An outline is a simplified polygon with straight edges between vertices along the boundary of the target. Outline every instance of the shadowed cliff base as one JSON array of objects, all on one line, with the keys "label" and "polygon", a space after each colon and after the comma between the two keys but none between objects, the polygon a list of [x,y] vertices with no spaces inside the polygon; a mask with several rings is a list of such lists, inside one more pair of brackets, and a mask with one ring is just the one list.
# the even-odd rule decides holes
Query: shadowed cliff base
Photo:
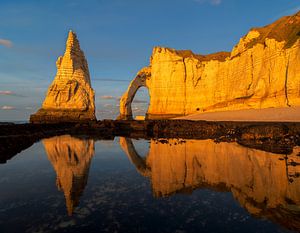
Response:
[{"label": "shadowed cliff base", "polygon": [[57,110],[53,110],[40,109],[37,113],[30,116],[30,122],[32,123],[39,124],[50,123],[71,122],[75,123],[77,122],[81,122],[96,121],[94,111],[90,111],[70,110],[62,110],[64,109]]}]

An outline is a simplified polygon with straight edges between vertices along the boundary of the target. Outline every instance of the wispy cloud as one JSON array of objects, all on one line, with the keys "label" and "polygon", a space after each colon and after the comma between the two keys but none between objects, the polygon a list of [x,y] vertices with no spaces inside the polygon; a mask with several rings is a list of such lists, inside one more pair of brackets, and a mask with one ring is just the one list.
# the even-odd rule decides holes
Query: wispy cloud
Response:
[{"label": "wispy cloud", "polygon": [[[134,98],[132,102],[137,104],[142,103],[149,103],[149,101],[140,99]],[[115,99],[118,101],[120,101],[121,97],[116,97]]]},{"label": "wispy cloud", "polygon": [[113,96],[107,95],[103,95],[105,96],[100,96],[101,99],[108,100],[115,99],[115,97]]},{"label": "wispy cloud", "polygon": [[116,79],[102,78],[93,78],[92,81],[97,81],[112,82],[124,82],[128,83],[131,81],[126,80]]},{"label": "wispy cloud", "polygon": [[8,48],[10,48],[14,45],[13,44],[10,40],[2,39],[0,37],[0,45],[2,45]]},{"label": "wispy cloud", "polygon": [[13,110],[16,108],[12,106],[10,106],[4,105],[6,106],[2,106],[1,109],[4,110]]},{"label": "wispy cloud", "polygon": [[5,91],[1,90],[0,91],[0,97],[1,95],[4,96],[13,96],[24,97],[26,96],[21,95],[9,90],[3,90]]},{"label": "wispy cloud", "polygon": [[11,91],[0,91],[0,95],[12,95],[15,94]]},{"label": "wispy cloud", "polygon": [[222,2],[222,0],[195,0],[193,1],[197,2],[201,4],[206,3],[212,4],[210,5],[216,6],[220,5]]},{"label": "wispy cloud", "polygon": [[136,103],[148,103],[148,101],[144,100],[137,99],[133,99],[133,102]]},{"label": "wispy cloud", "polygon": [[111,104],[105,104],[104,107],[106,108],[110,108],[115,107]]}]

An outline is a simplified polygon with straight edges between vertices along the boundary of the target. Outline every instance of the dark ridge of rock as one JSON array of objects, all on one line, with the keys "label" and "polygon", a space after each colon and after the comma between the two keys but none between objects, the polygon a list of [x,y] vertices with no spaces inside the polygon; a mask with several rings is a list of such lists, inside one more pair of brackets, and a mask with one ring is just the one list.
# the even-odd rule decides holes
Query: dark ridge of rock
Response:
[{"label": "dark ridge of rock", "polygon": [[36,142],[44,138],[52,137],[53,136],[65,134],[69,132],[72,127],[72,124],[54,124],[48,125],[40,124],[42,125],[24,124],[11,124],[7,125],[0,125],[0,163],[6,163],[6,161],[10,159],[17,154],[24,150],[28,148]]},{"label": "dark ridge of rock", "polygon": [[300,123],[282,123],[220,122],[193,121],[181,120],[151,120],[147,121],[105,120],[101,121],[84,123],[36,124],[0,125],[0,160],[4,162],[41,139],[56,136],[68,134],[78,137],[88,138],[92,138],[96,140],[113,140],[114,136],[119,136],[150,139],[150,138],[163,139],[173,138],[192,139],[211,139],[217,142],[237,142],[244,146],[261,150],[281,154],[290,154],[295,146],[300,145]]}]

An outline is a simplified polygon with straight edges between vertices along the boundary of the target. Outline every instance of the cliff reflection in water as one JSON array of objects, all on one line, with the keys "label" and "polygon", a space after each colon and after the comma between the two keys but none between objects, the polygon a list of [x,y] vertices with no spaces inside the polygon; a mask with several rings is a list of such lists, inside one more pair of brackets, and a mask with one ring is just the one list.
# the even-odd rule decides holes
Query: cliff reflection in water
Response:
[{"label": "cliff reflection in water", "polygon": [[57,175],[56,184],[59,190],[63,191],[66,200],[66,204],[67,210],[69,215],[72,215],[74,208],[79,204],[79,200],[82,194],[87,183],[89,171],[91,160],[95,152],[94,149],[94,140],[88,139],[83,139],[77,138],[67,135],[42,140],[49,160],[54,168]]},{"label": "cliff reflection in water", "polygon": [[[188,193],[198,188],[208,188],[220,191],[230,191],[237,201],[250,213],[255,216],[268,218],[290,229],[300,230],[300,148],[294,148],[294,152],[289,155],[280,155],[244,147],[234,143],[216,143],[211,140],[194,140],[172,139],[150,140],[150,148],[146,157],[141,157],[137,152],[130,138],[120,138],[121,147],[140,174],[151,179],[153,193],[154,197],[165,197],[180,192]],[[42,140],[49,160],[52,164],[57,175],[56,183],[59,190],[63,190],[69,216],[78,204],[87,182],[91,160],[95,152],[93,139],[83,139],[66,135]]]},{"label": "cliff reflection in water", "polygon": [[220,191],[230,191],[242,206],[251,214],[260,217],[266,217],[281,224],[290,229],[300,230],[300,165],[299,148],[295,148],[293,153],[287,156],[283,155],[278,155],[241,146],[235,143],[221,143],[217,144],[210,140],[182,140],[178,139],[162,140],[151,140],[149,153],[145,158],[139,157],[130,138],[120,138],[120,145],[131,161],[142,175],[149,177],[151,181],[154,196],[159,197],[168,196],[178,192],[189,192],[197,188],[210,188]]}]

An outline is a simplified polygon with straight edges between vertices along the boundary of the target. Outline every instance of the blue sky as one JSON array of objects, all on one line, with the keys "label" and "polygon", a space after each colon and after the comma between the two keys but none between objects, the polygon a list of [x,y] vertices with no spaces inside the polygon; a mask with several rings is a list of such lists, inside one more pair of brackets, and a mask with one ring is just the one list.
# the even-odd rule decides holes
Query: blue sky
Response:
[{"label": "blue sky", "polygon": [[[57,73],[55,64],[57,57],[64,53],[66,36],[70,29],[75,31],[88,61],[93,87],[96,93],[97,118],[114,118],[118,113],[118,99],[126,89],[130,81],[141,68],[149,64],[149,60],[153,46],[163,46],[178,49],[189,49],[196,53],[205,54],[220,51],[230,51],[242,36],[252,27],[262,26],[271,23],[282,16],[292,14],[300,10],[300,0],[152,0],[50,0],[0,0],[0,121],[28,120],[30,114],[35,112],[41,105],[48,87]],[[143,113],[147,106],[147,90],[138,91],[137,102],[133,106],[138,115]]]}]

